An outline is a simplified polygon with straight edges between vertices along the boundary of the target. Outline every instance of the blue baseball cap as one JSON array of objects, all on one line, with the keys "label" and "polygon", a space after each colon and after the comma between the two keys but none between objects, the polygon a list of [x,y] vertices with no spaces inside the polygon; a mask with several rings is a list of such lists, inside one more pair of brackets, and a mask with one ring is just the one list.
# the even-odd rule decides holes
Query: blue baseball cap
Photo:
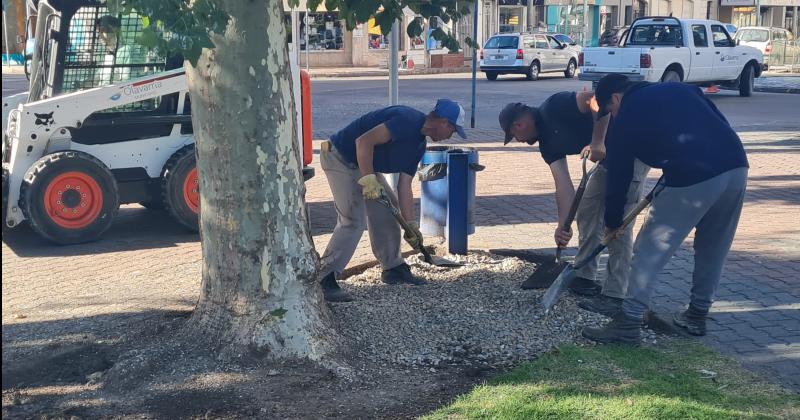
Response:
[{"label": "blue baseball cap", "polygon": [[464,131],[463,127],[465,116],[465,110],[457,102],[447,99],[439,99],[436,104],[434,111],[438,116],[445,118],[455,127],[458,134],[462,139],[466,139],[467,137]]}]

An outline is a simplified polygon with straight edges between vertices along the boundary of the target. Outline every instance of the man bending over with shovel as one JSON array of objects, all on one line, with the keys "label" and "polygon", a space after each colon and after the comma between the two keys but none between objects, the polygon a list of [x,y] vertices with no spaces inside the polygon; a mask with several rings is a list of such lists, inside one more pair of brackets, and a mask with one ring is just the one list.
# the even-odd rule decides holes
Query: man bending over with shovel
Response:
[{"label": "man bending over with shovel", "polygon": [[[594,92],[558,92],[544,101],[540,107],[530,107],[520,103],[509,104],[500,112],[499,121],[505,133],[505,145],[513,139],[533,145],[538,142],[541,155],[550,168],[555,184],[559,224],[554,235],[556,247],[565,248],[572,237],[571,217],[576,215],[579,232],[579,248],[576,260],[582,259],[589,255],[602,240],[604,203],[606,182],[606,169],[601,162],[586,183],[582,199],[577,198],[568,167],[566,156],[589,153],[589,159],[595,162],[604,160],[606,154],[604,142],[609,120],[608,116],[597,119],[597,105],[594,99]],[[570,285],[570,291],[589,298],[579,303],[580,307],[598,313],[609,315],[619,310],[626,287],[632,248],[632,226],[609,245],[609,259],[606,279],[602,287],[595,281],[598,265],[596,257],[577,272],[577,278]],[[523,289],[547,288],[558,275],[562,268],[557,265],[548,269],[543,265],[527,280],[521,285]],[[631,186],[626,195],[626,209],[633,208],[641,196],[642,185],[649,168],[637,161],[632,179]],[[576,213],[570,210],[577,200],[581,201]]]},{"label": "man bending over with shovel", "polygon": [[662,170],[665,187],[652,201],[649,216],[637,237],[626,296],[621,311],[613,316],[612,321],[602,328],[585,328],[582,333],[584,337],[603,343],[618,342],[638,344],[644,313],[649,307],[652,294],[657,285],[657,276],[691,231],[695,229],[694,248],[694,268],[689,309],[674,316],[674,323],[695,335],[704,335],[706,331],[705,319],[711,305],[737,226],[744,198],[748,169],[748,162],[740,139],[714,104],[706,98],[698,87],[679,83],[635,84],[622,75],[608,75],[599,81],[596,93],[599,106],[613,115],[614,124],[609,133],[607,166],[608,174],[605,215],[606,234],[613,236],[622,222],[626,193],[632,180],[636,159]]},{"label": "man bending over with shovel", "polygon": [[408,106],[392,106],[365,114],[334,135],[321,146],[320,163],[331,189],[338,217],[336,227],[322,257],[322,287],[325,299],[332,302],[349,302],[353,298],[338,286],[337,279],[351,258],[366,227],[368,230],[373,253],[383,268],[382,281],[388,284],[406,283],[420,286],[424,281],[413,276],[400,251],[400,227],[391,210],[377,200],[388,195],[382,173],[400,173],[397,189],[400,212],[411,228],[405,234],[405,240],[415,249],[421,244],[422,236],[416,223],[411,183],[426,149],[426,136],[435,142],[449,139],[456,131],[462,138],[466,138],[462,127],[464,110],[457,102],[440,98],[432,112],[427,115]]}]

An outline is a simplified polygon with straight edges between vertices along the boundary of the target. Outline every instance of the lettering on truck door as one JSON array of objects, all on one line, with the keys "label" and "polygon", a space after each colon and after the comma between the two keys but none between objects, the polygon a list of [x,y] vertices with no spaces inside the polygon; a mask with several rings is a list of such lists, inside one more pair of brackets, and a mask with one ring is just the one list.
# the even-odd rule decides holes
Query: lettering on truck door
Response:
[{"label": "lettering on truck door", "polygon": [[732,80],[738,77],[742,64],[741,62],[742,58],[741,53],[737,51],[735,43],[729,35],[722,25],[711,25],[711,30],[715,53],[715,57],[713,69],[714,79],[719,80]]}]

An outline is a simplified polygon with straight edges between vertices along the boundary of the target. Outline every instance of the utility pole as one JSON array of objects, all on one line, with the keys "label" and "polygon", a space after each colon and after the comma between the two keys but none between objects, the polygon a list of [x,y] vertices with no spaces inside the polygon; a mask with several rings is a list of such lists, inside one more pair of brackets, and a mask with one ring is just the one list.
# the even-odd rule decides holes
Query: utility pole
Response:
[{"label": "utility pole", "polygon": [[389,91],[390,105],[397,105],[399,92],[398,87],[398,72],[399,62],[398,58],[399,40],[399,21],[395,20],[391,27],[389,47],[390,49],[389,72],[390,76],[389,83]]},{"label": "utility pole", "polygon": [[[479,47],[473,47],[472,59],[471,102],[471,120],[470,127],[475,128],[476,98],[477,56],[479,52]],[[477,43],[478,14],[479,0],[474,0],[473,13],[473,42]]]}]

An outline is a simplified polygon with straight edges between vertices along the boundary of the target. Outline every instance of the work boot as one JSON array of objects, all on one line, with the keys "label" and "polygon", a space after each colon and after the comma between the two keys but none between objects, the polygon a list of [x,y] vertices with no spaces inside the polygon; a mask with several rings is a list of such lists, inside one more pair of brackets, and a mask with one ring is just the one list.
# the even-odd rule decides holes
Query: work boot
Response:
[{"label": "work boot", "polygon": [[324,297],[325,300],[329,302],[349,302],[353,300],[352,296],[342,289],[340,287],[337,282],[336,277],[333,271],[321,280],[321,285]]},{"label": "work boot", "polygon": [[384,283],[392,285],[405,283],[415,285],[422,285],[427,283],[423,280],[416,277],[411,273],[410,268],[407,264],[404,263],[400,265],[382,272],[381,278]]},{"label": "work boot", "polygon": [[689,305],[688,309],[682,312],[675,313],[673,316],[673,323],[678,326],[686,329],[689,334],[696,336],[702,336],[706,335],[706,322],[707,312],[699,310],[690,305]]},{"label": "work boot", "polygon": [[574,293],[578,295],[583,296],[590,297],[599,295],[601,290],[601,286],[592,280],[580,277],[576,277],[569,286],[569,289]]},{"label": "work boot", "polygon": [[621,343],[634,345],[638,345],[640,341],[640,328],[642,321],[638,319],[630,318],[620,311],[615,314],[610,322],[603,327],[599,328],[584,327],[580,335],[596,342],[605,344],[614,343]]},{"label": "work boot", "polygon": [[616,313],[620,311],[623,300],[624,299],[607,296],[602,294],[595,297],[591,297],[583,300],[578,303],[578,306],[583,309],[609,317],[613,317]]}]

